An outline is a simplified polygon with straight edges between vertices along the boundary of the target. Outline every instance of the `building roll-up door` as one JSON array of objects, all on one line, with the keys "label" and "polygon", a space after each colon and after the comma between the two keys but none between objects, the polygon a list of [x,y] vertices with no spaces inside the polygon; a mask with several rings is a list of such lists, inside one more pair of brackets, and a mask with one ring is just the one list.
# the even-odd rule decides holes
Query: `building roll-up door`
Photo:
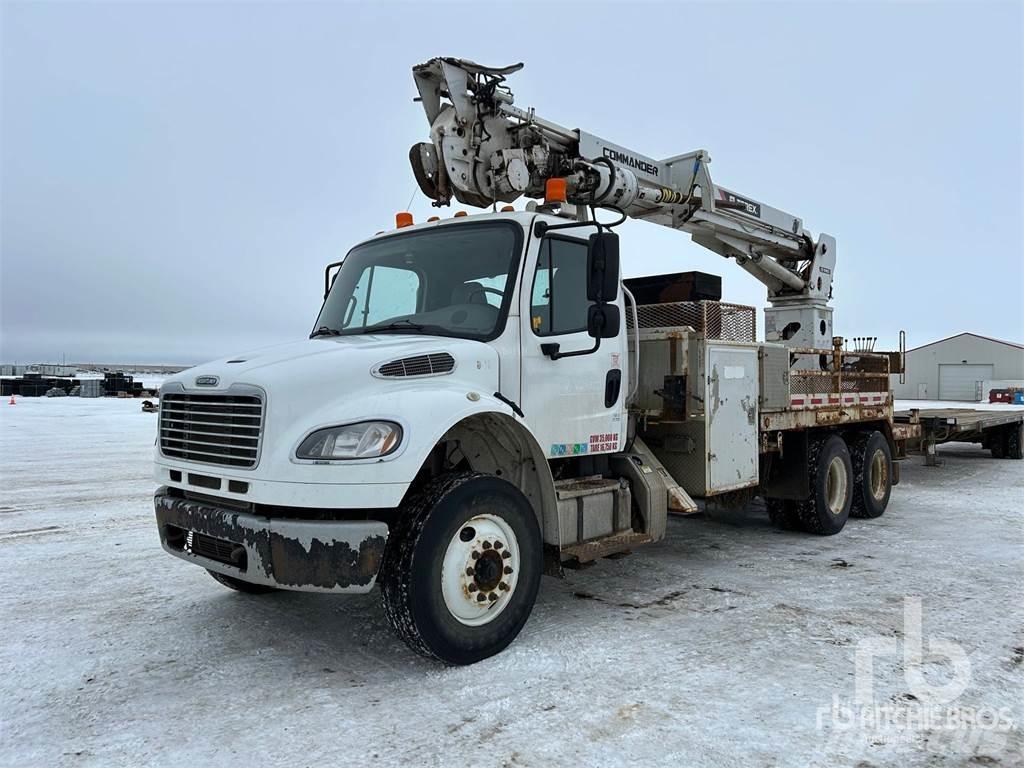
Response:
[{"label": "building roll-up door", "polygon": [[939,364],[939,399],[961,401],[976,402],[984,396],[981,390],[981,382],[993,379],[993,364]]}]

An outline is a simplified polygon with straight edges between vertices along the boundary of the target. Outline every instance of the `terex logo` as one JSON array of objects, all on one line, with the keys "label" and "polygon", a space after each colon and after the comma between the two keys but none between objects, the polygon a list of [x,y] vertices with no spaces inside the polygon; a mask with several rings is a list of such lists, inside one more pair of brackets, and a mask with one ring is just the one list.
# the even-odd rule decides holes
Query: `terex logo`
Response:
[{"label": "terex logo", "polygon": [[603,156],[615,162],[640,171],[647,174],[655,177],[659,177],[659,170],[658,166],[645,160],[640,159],[611,148],[605,147],[603,150]]},{"label": "terex logo", "polygon": [[742,206],[741,211],[749,215],[760,218],[761,214],[761,206],[757,203],[738,196],[730,192],[725,192],[725,198],[727,202],[737,204]]}]

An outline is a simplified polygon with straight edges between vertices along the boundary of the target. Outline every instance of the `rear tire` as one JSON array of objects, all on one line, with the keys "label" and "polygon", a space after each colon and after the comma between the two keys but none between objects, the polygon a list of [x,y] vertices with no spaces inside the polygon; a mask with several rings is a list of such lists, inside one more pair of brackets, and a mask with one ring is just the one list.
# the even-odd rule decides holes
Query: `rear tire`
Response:
[{"label": "rear tire", "polygon": [[224,586],[239,592],[256,595],[279,591],[275,587],[247,582],[212,570],[207,570],[211,577]]},{"label": "rear tire", "polygon": [[997,459],[1001,459],[1005,457],[1005,453],[1006,443],[1005,436],[1001,431],[997,431],[989,438],[990,442],[989,445],[992,458]]},{"label": "rear tire", "polygon": [[384,612],[391,626],[407,645],[419,654],[453,665],[471,664],[500,652],[514,640],[530,616],[538,591],[543,564],[542,538],[534,511],[525,496],[511,483],[493,476],[469,472],[445,474],[431,481],[408,503],[389,538],[380,575]]},{"label": "rear tire", "polygon": [[843,529],[849,517],[853,494],[853,473],[849,450],[841,437],[834,434],[828,437],[810,440],[808,446],[808,464],[810,495],[808,499],[795,504],[796,517],[801,530],[820,535],[834,535]]},{"label": "rear tire", "polygon": [[1024,429],[1024,425],[1020,424],[1012,424],[1007,427],[1004,442],[1004,457],[1008,459],[1021,460],[1024,456]]},{"label": "rear tire", "polygon": [[856,518],[877,518],[885,512],[891,495],[893,471],[891,450],[885,436],[879,431],[861,433],[849,447],[853,473],[853,496],[850,515]]}]

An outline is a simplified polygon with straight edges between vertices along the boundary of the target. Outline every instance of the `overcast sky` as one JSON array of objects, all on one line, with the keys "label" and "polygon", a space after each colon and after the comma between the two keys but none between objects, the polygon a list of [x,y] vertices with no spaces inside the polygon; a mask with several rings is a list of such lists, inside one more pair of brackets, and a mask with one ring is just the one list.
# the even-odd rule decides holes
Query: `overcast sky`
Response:
[{"label": "overcast sky", "polygon": [[[517,103],[559,123],[582,128],[656,158],[705,147],[717,182],[800,216],[808,228],[838,238],[834,330],[843,335],[875,335],[891,346],[903,327],[912,346],[963,330],[1022,341],[1024,332],[1022,4],[673,4],[602,6],[592,3],[355,5],[2,3],[1,357],[5,363],[54,360],[189,363],[306,335],[319,309],[323,268],[409,205],[419,221],[433,212],[416,188],[406,159],[409,145],[427,138],[426,119],[417,103],[409,67],[437,55],[461,56],[496,66],[524,60],[527,68],[510,79]],[[725,299],[763,306],[765,289],[735,264],[703,251],[681,234],[637,221],[620,229],[626,275],[697,269],[722,274]]]}]

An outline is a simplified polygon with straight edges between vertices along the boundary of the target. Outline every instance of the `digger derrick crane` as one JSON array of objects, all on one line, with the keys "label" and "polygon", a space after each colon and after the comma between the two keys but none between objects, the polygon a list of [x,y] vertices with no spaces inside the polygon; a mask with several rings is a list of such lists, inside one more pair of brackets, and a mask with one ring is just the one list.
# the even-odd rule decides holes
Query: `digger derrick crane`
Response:
[{"label": "digger derrick crane", "polygon": [[835,238],[822,233],[815,240],[800,218],[713,182],[709,173],[710,155],[702,149],[658,160],[579,129],[569,129],[538,116],[534,110],[517,107],[505,81],[524,64],[492,69],[461,58],[436,58],[413,68],[414,79],[430,128],[430,141],[413,145],[409,157],[420,189],[438,206],[449,205],[453,197],[464,204],[485,207],[526,197],[543,198],[550,179],[565,179],[566,199],[583,219],[594,208],[613,208],[624,215],[689,233],[694,242],[734,261],[766,286],[770,307],[765,310],[766,340],[804,348],[829,348],[832,344],[832,310],[829,304],[836,258]]}]

